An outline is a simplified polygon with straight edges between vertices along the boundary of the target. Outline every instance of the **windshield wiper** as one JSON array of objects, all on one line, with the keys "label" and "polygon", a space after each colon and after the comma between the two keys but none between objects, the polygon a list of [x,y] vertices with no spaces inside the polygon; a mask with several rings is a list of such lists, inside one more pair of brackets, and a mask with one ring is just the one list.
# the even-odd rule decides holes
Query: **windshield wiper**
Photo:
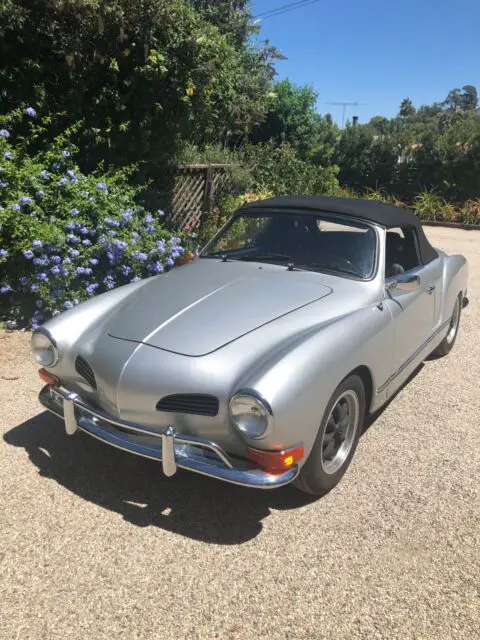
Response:
[{"label": "windshield wiper", "polygon": [[332,272],[337,272],[355,276],[356,277],[363,278],[363,275],[357,271],[348,269],[342,267],[332,266],[327,264],[316,262],[310,262],[301,266],[307,269],[310,268],[322,270],[326,270]]},{"label": "windshield wiper", "polygon": [[254,253],[242,256],[238,256],[237,259],[243,261],[251,261],[278,260],[287,261],[293,264],[293,260],[289,255],[281,253],[267,252],[261,252],[257,253]]}]

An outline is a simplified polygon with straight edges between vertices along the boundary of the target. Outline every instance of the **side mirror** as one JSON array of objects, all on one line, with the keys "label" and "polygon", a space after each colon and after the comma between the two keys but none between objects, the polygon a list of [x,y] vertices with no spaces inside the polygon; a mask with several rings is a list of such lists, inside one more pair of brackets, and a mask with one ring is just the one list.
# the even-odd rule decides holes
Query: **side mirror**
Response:
[{"label": "side mirror", "polygon": [[416,290],[420,287],[420,277],[417,275],[402,275],[396,277],[392,282],[388,284],[388,290],[394,290],[408,292],[412,292]]}]

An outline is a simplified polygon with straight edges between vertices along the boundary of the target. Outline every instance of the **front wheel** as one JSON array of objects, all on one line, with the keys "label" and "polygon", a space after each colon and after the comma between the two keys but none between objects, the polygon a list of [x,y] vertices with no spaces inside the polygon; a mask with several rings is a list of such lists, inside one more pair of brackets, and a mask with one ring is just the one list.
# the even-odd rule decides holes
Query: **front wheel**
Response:
[{"label": "front wheel", "polygon": [[361,378],[357,375],[350,375],[336,389],[326,407],[314,445],[308,458],[294,483],[297,488],[305,492],[319,496],[326,494],[337,484],[347,469],[352,459],[356,449],[364,421],[365,413],[365,389]]}]

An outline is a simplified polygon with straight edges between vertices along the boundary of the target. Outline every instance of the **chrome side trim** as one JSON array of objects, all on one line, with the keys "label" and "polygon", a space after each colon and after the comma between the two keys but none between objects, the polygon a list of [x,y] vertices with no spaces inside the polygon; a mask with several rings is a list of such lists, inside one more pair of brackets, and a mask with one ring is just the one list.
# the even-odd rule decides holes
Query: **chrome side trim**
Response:
[{"label": "chrome side trim", "polygon": [[65,388],[46,385],[39,394],[39,400],[49,411],[62,418],[73,409],[73,419],[78,429],[106,444],[130,453],[153,460],[162,462],[165,475],[172,475],[180,468],[241,486],[264,489],[271,489],[285,485],[293,481],[299,473],[299,465],[294,465],[283,473],[276,475],[270,474],[260,469],[249,469],[247,463],[240,462],[234,467],[228,456],[216,443],[193,436],[177,435],[171,426],[162,433],[151,428],[111,419],[106,414],[88,407],[77,394],[70,394]]},{"label": "chrome side trim", "polygon": [[405,370],[428,345],[431,341],[449,325],[450,319],[445,322],[433,332],[429,338],[406,360],[404,362],[387,380],[386,382],[376,389],[376,393],[378,394],[385,390],[394,380],[397,377]]}]

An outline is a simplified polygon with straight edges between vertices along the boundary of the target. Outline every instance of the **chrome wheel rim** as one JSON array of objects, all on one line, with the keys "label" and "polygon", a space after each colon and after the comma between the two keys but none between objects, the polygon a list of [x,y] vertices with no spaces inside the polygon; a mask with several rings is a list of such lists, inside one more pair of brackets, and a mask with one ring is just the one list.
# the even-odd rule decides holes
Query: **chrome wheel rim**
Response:
[{"label": "chrome wheel rim", "polygon": [[457,298],[452,316],[450,321],[449,330],[446,337],[447,343],[450,344],[452,343],[456,335],[459,323],[460,307],[459,299]]},{"label": "chrome wheel rim", "polygon": [[324,472],[331,475],[340,469],[350,453],[358,427],[359,417],[359,402],[357,394],[352,390],[348,390],[343,392],[337,399],[329,415],[323,435],[322,440],[322,467]]}]

